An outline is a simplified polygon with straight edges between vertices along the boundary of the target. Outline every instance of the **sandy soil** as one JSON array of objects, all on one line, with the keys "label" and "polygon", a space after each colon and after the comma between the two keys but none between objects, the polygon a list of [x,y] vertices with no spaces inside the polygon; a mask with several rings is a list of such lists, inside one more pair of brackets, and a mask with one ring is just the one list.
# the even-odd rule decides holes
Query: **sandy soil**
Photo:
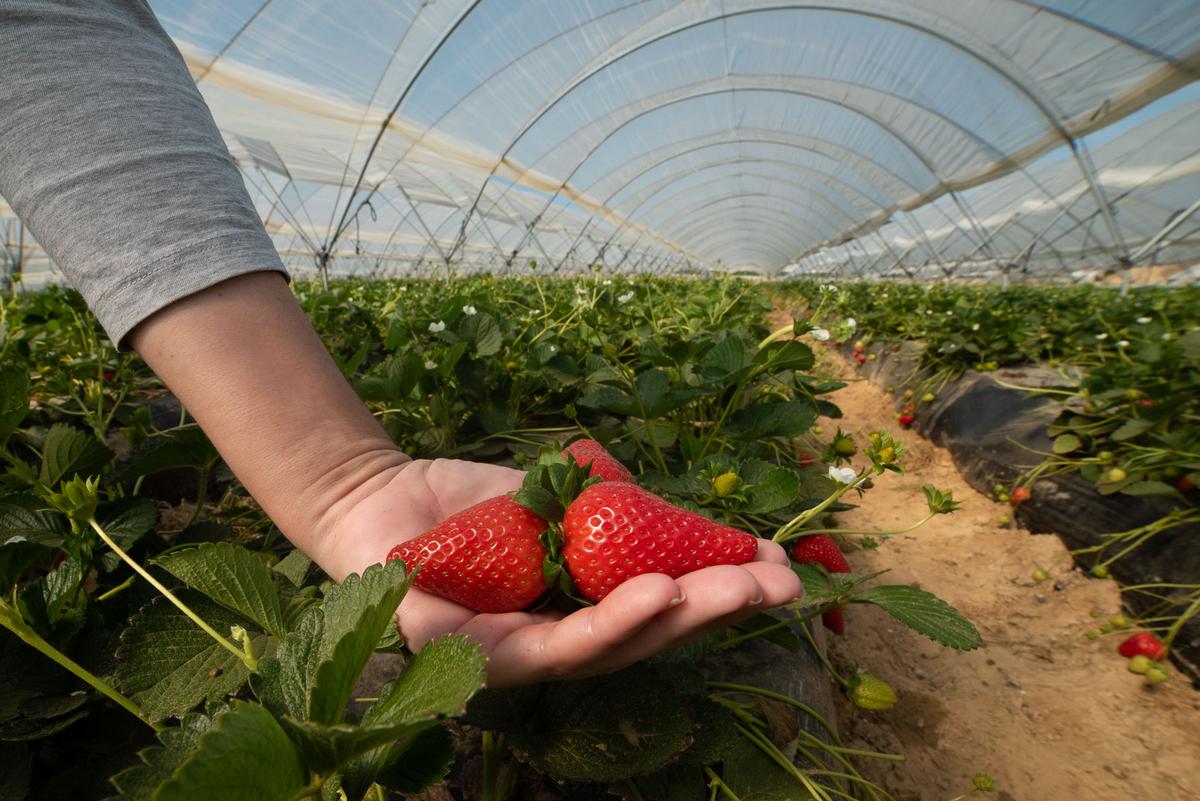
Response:
[{"label": "sandy soil", "polygon": [[[890,397],[872,383],[858,379],[833,397],[845,414],[841,421],[821,421],[830,430],[838,424],[852,431],[889,430],[909,448],[905,475],[879,478],[858,509],[842,516],[844,527],[858,529],[903,528],[926,512],[920,487],[927,482],[952,493],[964,506],[951,516],[940,516],[912,534],[895,537],[874,551],[858,550],[848,555],[855,573],[889,569],[888,581],[913,583],[940,596],[966,614],[980,628],[985,647],[967,654],[946,649],[904,628],[875,607],[855,606],[846,611],[846,637],[832,639],[833,662],[848,674],[857,665],[893,684],[901,700],[891,711],[874,713],[853,709],[843,698],[839,713],[849,746],[905,754],[905,763],[866,763],[864,773],[903,801],[946,801],[970,790],[972,774],[983,771],[996,779],[996,797],[1005,801],[1129,801],[1136,799],[1180,800],[1200,797],[1200,694],[1179,676],[1153,689],[1125,669],[1113,636],[1090,642],[1081,635],[1096,623],[1091,614],[1112,615],[1121,611],[1115,584],[1088,578],[1074,567],[1059,539],[999,526],[1005,507],[972,490],[960,476],[947,452],[897,426]],[[854,378],[847,361],[829,351],[825,366],[835,374]],[[1051,574],[1049,581],[1033,582],[1030,573],[1040,566]]]}]

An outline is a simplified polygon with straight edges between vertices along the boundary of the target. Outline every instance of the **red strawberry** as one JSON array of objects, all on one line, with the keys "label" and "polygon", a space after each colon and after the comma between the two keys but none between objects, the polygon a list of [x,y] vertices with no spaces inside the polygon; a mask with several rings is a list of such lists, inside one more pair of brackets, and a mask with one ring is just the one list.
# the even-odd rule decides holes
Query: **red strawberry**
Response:
[{"label": "red strawberry", "polygon": [[839,636],[844,635],[845,625],[843,612],[841,608],[837,607],[826,611],[822,613],[822,622],[826,629]]},{"label": "red strawberry", "polygon": [[914,414],[909,413],[906,413],[899,415],[898,420],[900,426],[907,429],[914,423],[916,418]]},{"label": "red strawberry", "polygon": [[1028,501],[1031,496],[1031,492],[1029,488],[1024,486],[1018,486],[1013,489],[1010,495],[1009,502],[1013,507],[1017,506]]},{"label": "red strawberry", "polygon": [[1164,646],[1152,632],[1141,631],[1131,635],[1118,646],[1119,655],[1129,658],[1139,655],[1143,655],[1155,661],[1161,659],[1165,652]]},{"label": "red strawberry", "polygon": [[663,573],[673,578],[706,567],[723,564],[740,564],[753,560],[757,550],[756,537],[676,506],[632,483],[607,481],[585,488],[566,510],[562,524],[564,542],[563,555],[567,570],[581,595],[595,601],[601,600],[618,585],[635,576],[650,573]]},{"label": "red strawberry", "polygon": [[815,462],[815,457],[810,453],[806,451],[801,451],[798,456],[798,463],[801,468],[806,468],[812,466]]},{"label": "red strawberry", "polygon": [[1182,477],[1177,481],[1176,488],[1180,493],[1187,493],[1197,488],[1197,483],[1190,473]]},{"label": "red strawberry", "polygon": [[631,472],[608,452],[599,442],[591,439],[581,439],[572,443],[563,451],[563,455],[570,453],[581,466],[591,465],[589,475],[601,478],[606,481],[616,481],[636,483],[636,480]]},{"label": "red strawberry", "polygon": [[848,562],[843,554],[829,535],[825,534],[806,535],[796,540],[792,547],[792,559],[801,564],[817,563],[822,564],[830,573],[846,573],[851,572]]},{"label": "red strawberry", "polygon": [[418,587],[479,612],[508,612],[526,608],[548,589],[543,573],[543,561],[548,554],[539,537],[547,528],[546,522],[508,496],[500,496],[480,503],[449,517],[430,530],[393,548],[386,559],[402,559],[410,570],[420,565],[414,584]]},{"label": "red strawberry", "polygon": [[[795,542],[792,548],[792,558],[799,564],[819,563],[832,573],[846,573],[851,572],[848,562],[831,537],[825,534],[803,536]],[[845,625],[843,612],[839,606],[822,613],[822,622],[827,629],[840,636],[844,634]]]}]

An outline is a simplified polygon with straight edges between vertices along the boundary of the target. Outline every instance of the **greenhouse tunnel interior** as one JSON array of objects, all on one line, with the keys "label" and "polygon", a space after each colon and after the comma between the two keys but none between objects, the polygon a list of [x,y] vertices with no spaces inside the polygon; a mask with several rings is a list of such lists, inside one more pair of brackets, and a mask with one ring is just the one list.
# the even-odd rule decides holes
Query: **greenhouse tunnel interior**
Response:
[{"label": "greenhouse tunnel interior", "polygon": [[[1200,39],[1193,2],[1170,0],[1136,3],[987,1],[965,2],[799,2],[624,0],[573,2],[322,0],[153,0],[150,5],[177,44],[210,107],[281,255],[296,274],[408,276],[435,270],[574,273],[595,267],[627,273],[696,274],[729,271],[776,277],[1079,283],[1133,276],[1149,282],[1194,282],[1200,193]],[[32,286],[58,277],[55,269],[8,207],[0,201],[3,270]]]}]

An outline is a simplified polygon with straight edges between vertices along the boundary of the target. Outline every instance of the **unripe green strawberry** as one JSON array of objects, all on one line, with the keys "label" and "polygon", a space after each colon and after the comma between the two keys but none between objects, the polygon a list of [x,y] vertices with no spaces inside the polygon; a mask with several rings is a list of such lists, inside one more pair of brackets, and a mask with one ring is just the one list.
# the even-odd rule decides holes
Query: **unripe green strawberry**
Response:
[{"label": "unripe green strawberry", "polygon": [[733,494],[736,490],[739,484],[739,479],[736,473],[730,472],[725,472],[715,477],[712,481],[713,489],[717,496],[724,497]]},{"label": "unripe green strawberry", "polygon": [[1110,574],[1109,569],[1103,565],[1096,565],[1091,570],[1092,575],[1098,578],[1107,578]]},{"label": "unripe green strawberry", "polygon": [[931,392],[927,392],[922,396],[921,401],[925,403],[929,403],[936,400],[936,395]]},{"label": "unripe green strawberry", "polygon": [[995,789],[995,784],[993,778],[986,774],[978,773],[973,776],[972,780],[973,788],[981,792],[993,792]]},{"label": "unripe green strawberry", "polygon": [[858,449],[852,437],[845,435],[835,439],[833,443],[833,450],[838,456],[847,457],[855,455]]},{"label": "unripe green strawberry", "polygon": [[1127,665],[1127,669],[1132,673],[1144,675],[1154,663],[1149,657],[1140,654],[1131,658]]},{"label": "unripe green strawberry", "polygon": [[1114,483],[1120,482],[1125,480],[1127,476],[1126,471],[1119,467],[1113,467],[1104,474],[1102,478],[1105,482]]},{"label": "unripe green strawberry", "polygon": [[1155,664],[1148,667],[1144,676],[1146,684],[1153,686],[1166,681],[1169,679],[1169,674],[1163,666]]},{"label": "unripe green strawberry", "polygon": [[897,703],[897,696],[891,686],[882,680],[865,673],[860,672],[851,677],[848,691],[851,701],[859,708],[875,711],[888,710]]},{"label": "unripe green strawberry", "polygon": [[1111,462],[1114,457],[1113,452],[1105,450],[1098,453],[1097,455],[1097,459],[1104,463]]},{"label": "unripe green strawberry", "polygon": [[1048,580],[1050,576],[1048,572],[1041,568],[1033,570],[1032,577],[1034,581],[1040,582]]}]

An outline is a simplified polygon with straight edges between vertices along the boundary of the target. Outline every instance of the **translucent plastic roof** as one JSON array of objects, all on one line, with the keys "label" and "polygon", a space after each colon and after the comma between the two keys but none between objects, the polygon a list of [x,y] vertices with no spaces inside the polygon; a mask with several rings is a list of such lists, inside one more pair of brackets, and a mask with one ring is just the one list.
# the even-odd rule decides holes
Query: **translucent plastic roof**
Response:
[{"label": "translucent plastic roof", "polygon": [[[460,268],[525,269],[531,260],[555,269],[707,270],[711,268],[922,276],[1026,268],[1048,275],[1163,255],[1195,260],[1200,246],[1183,223],[1152,244],[1169,220],[1199,198],[1200,98],[1185,87],[1200,77],[1200,24],[1196,0],[1063,0],[1041,3],[1013,0],[772,2],[747,0],[150,0],[181,50],[233,151],[280,250],[294,268],[326,264],[338,272],[403,273],[449,262]],[[1121,119],[1128,130],[1090,146],[1092,137]],[[1182,89],[1184,101],[1149,105]]]}]

